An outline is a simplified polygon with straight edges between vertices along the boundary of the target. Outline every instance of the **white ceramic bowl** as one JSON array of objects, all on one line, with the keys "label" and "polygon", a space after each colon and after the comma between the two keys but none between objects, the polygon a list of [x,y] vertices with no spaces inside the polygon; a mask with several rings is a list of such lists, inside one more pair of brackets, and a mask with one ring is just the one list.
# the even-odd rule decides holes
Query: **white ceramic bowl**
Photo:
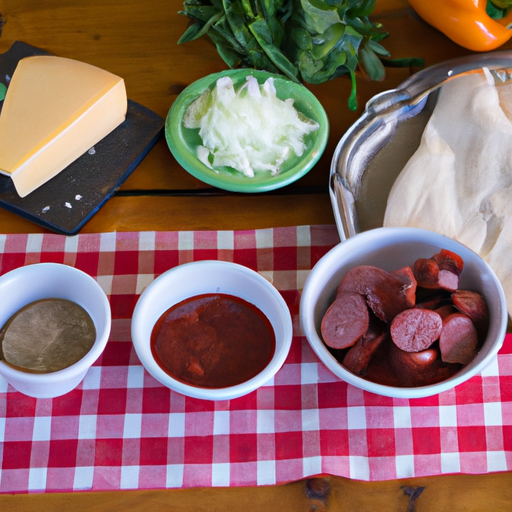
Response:
[{"label": "white ceramic bowl", "polygon": [[[155,279],[142,293],[136,305],[133,315],[131,333],[136,352],[142,364],[151,375],[163,385],[186,396],[209,400],[226,400],[242,396],[253,391],[270,380],[282,366],[290,349],[293,332],[290,312],[283,298],[276,288],[260,274],[242,265],[223,261],[208,260],[188,263],[172,268]],[[267,366],[257,375],[249,380],[237,385],[216,389],[197,387],[183,383],[173,378],[162,369],[152,356],[150,344],[151,333],[156,322],[166,310],[185,299],[208,293],[222,293],[239,297],[254,305],[267,316],[273,327],[276,339],[275,353]]]},{"label": "white ceramic bowl", "polygon": [[93,278],[84,272],[68,265],[53,263],[38,263],[17,268],[0,277],[0,327],[21,308],[37,300],[48,298],[57,298],[70,300],[83,307],[91,317],[96,329],[96,340],[90,351],[81,359],[71,366],[58,371],[46,373],[31,373],[18,370],[0,360],[0,375],[17,390],[26,395],[37,398],[53,398],[64,394],[75,388],[82,380],[91,366],[103,352],[110,334],[111,324],[111,312],[108,300],[103,290]]},{"label": "white ceramic bowl", "polygon": [[[325,365],[339,378],[361,389],[381,395],[400,398],[418,398],[433,395],[449,389],[467,380],[482,370],[493,360],[503,343],[506,332],[508,318],[506,300],[502,287],[494,272],[482,258],[465,246],[454,240],[434,232],[416,228],[379,228],[360,233],[340,243],[331,250],[314,266],[305,283],[300,304],[300,318],[303,331],[314,351]],[[486,340],[475,359],[451,378],[436,384],[419,387],[394,387],[374,383],[354,374],[343,367],[328,351],[322,340],[320,328],[322,317],[335,296],[337,286],[348,270],[359,265],[373,265],[389,271],[413,264],[416,259],[422,257],[429,258],[443,247],[460,255],[464,261],[464,268],[459,281],[459,288],[477,291],[485,297],[490,315],[490,326]]]}]

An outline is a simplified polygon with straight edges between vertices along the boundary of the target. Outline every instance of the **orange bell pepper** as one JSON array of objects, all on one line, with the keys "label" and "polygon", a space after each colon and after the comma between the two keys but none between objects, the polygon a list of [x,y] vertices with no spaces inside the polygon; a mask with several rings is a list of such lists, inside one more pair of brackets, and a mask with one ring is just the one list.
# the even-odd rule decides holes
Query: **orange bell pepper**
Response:
[{"label": "orange bell pepper", "polygon": [[486,12],[487,0],[407,0],[420,17],[428,23],[439,30],[456,43],[472,51],[488,51],[498,48],[512,37],[512,31],[506,27],[512,23],[512,12],[505,17],[497,20],[490,17]]}]

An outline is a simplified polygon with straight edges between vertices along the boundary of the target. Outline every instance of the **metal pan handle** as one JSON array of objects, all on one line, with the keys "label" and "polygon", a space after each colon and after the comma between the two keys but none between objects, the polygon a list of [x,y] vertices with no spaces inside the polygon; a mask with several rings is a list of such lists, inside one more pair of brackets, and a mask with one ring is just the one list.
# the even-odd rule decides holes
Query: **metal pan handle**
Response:
[{"label": "metal pan handle", "polygon": [[366,106],[366,110],[369,115],[377,115],[393,106],[402,107],[406,104],[416,104],[446,82],[461,75],[479,72],[485,67],[492,71],[512,69],[512,50],[499,51],[480,54],[474,54],[449,60],[432,66],[416,73],[401,83],[398,88],[378,94],[369,100]]}]

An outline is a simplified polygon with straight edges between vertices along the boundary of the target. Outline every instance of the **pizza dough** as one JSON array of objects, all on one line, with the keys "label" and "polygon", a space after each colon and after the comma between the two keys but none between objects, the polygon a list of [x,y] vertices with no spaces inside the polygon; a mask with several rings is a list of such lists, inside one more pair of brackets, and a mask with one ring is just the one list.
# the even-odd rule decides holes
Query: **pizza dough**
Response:
[{"label": "pizza dough", "polygon": [[440,92],[438,101],[423,134],[419,148],[407,163],[391,189],[384,218],[384,226],[412,226],[433,230],[460,241],[482,256],[491,266],[503,285],[511,314],[512,310],[512,158],[512,85],[508,82],[496,84],[487,69],[483,72],[462,76],[445,84]]}]

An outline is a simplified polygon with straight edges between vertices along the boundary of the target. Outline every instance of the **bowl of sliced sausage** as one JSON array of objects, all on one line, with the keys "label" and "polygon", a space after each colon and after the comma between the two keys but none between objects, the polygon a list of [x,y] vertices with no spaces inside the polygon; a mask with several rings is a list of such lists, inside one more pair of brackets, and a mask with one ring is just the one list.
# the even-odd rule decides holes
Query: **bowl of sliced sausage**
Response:
[{"label": "bowl of sliced sausage", "polygon": [[374,229],[360,233],[340,243],[319,260],[307,278],[300,302],[300,318],[303,331],[315,353],[331,372],[349,384],[380,395],[402,398],[417,398],[434,395],[461,384],[481,371],[493,361],[504,341],[508,320],[506,299],[500,282],[491,268],[480,256],[459,242],[432,231],[416,228],[400,227]]}]

